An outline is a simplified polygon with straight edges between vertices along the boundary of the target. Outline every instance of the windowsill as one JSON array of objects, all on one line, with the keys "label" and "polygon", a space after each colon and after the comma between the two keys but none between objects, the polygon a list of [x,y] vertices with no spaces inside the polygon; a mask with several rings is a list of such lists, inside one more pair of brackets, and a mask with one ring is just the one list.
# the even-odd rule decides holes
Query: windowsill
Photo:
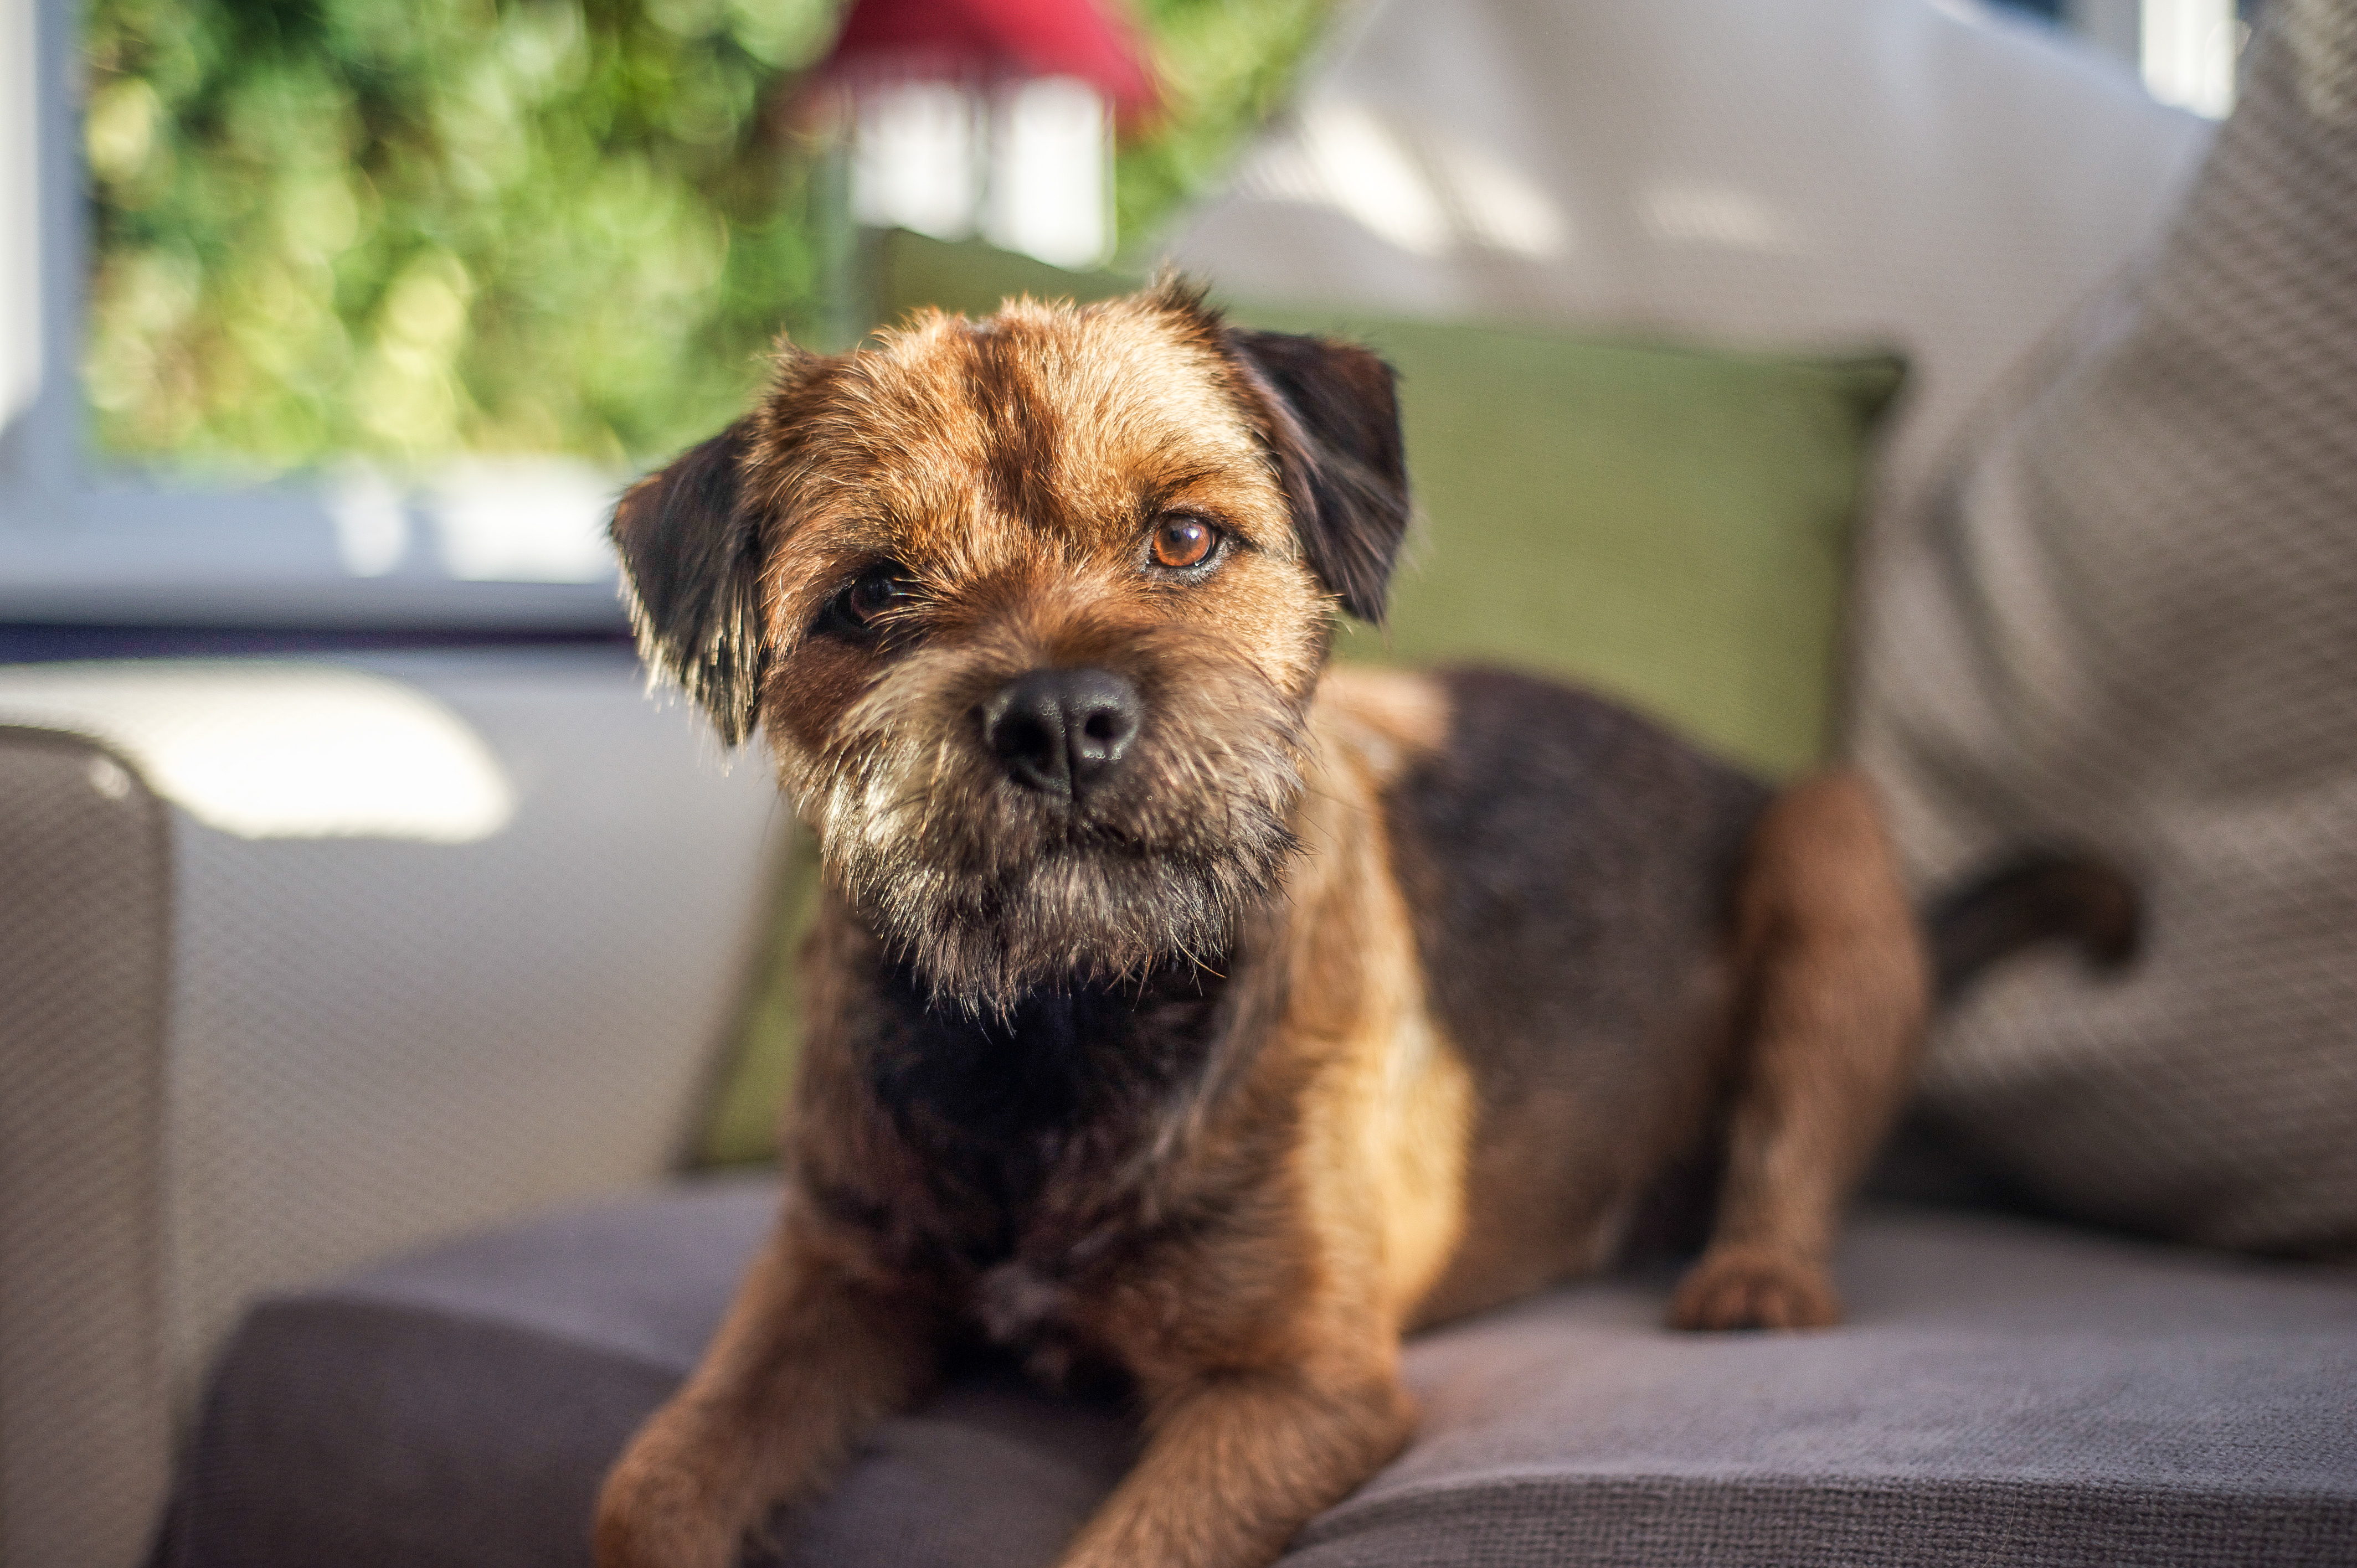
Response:
[{"label": "windowsill", "polygon": [[607,637],[628,631],[615,568],[601,534],[617,480],[561,464],[455,465],[436,481],[403,490],[375,482],[296,479],[243,489],[185,488],[126,478],[87,478],[62,463],[42,478],[0,463],[0,624],[506,633]]},{"label": "windowsill", "polygon": [[428,579],[188,580],[45,581],[0,567],[0,624],[71,626],[225,628],[305,630],[466,631],[619,636],[629,628],[612,585],[436,581]]}]

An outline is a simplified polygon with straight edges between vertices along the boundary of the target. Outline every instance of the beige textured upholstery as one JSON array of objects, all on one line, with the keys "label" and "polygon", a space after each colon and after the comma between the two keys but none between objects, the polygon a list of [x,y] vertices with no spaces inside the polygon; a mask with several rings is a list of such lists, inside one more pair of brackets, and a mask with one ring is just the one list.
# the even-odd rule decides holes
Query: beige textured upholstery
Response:
[{"label": "beige textured upholstery", "polygon": [[80,736],[0,727],[0,1559],[11,1564],[128,1563],[138,1558],[167,1478],[171,1433],[164,1419],[162,1187],[169,844],[167,809],[105,747]]},{"label": "beige textured upholstery", "polygon": [[2125,980],[2098,983],[2060,961],[2002,972],[1969,1001],[1939,1038],[1926,1084],[1933,1106],[2028,1187],[2075,1212],[2215,1245],[2357,1255],[2357,0],[2274,0],[2249,54],[2245,92],[2177,225],[2129,285],[2087,317],[2019,386],[1870,585],[1857,744],[1896,810],[1901,846],[1927,882],[2025,837],[2094,845],[2133,872],[2147,897],[2146,952]]},{"label": "beige textured upholstery", "polygon": [[776,791],[757,762],[727,768],[685,708],[651,702],[623,650],[1,668],[0,760],[0,1561],[129,1565],[145,1548],[176,1431],[220,1339],[252,1296],[566,1199],[646,1184],[676,1163],[728,1020],[766,879]]}]

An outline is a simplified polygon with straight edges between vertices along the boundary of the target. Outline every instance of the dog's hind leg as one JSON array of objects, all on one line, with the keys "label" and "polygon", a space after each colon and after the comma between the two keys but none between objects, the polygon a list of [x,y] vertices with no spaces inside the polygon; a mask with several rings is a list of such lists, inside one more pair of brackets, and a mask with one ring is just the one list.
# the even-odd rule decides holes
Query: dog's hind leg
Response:
[{"label": "dog's hind leg", "polygon": [[683,1389],[640,1430],[608,1478],[598,1502],[595,1536],[597,1568],[730,1568],[747,1536],[777,1504],[807,1496],[833,1476],[859,1434],[879,1417],[913,1401],[936,1369],[937,1315],[872,1266],[857,1239],[834,1234],[791,1199],[772,1244],[756,1260],[703,1360]]},{"label": "dog's hind leg", "polygon": [[1826,1268],[1842,1206],[1904,1100],[1930,1003],[1930,976],[1921,937],[1869,787],[1857,773],[1840,769],[1810,779],[1781,795],[1754,829],[1736,898],[1735,948],[1746,1004],[1735,1046],[1727,1170],[1709,1243],[1673,1299],[1671,1322],[1684,1328],[1798,1327],[1834,1324],[1841,1313]]}]

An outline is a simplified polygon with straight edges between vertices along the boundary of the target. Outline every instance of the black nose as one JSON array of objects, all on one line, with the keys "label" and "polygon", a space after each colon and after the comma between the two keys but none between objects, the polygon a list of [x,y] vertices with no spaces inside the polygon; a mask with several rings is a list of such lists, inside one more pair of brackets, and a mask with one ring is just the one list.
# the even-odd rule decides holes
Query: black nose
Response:
[{"label": "black nose", "polygon": [[1043,792],[1077,801],[1121,761],[1142,725],[1142,703],[1133,684],[1119,675],[1101,668],[1035,670],[1006,684],[980,711],[985,741],[1016,780]]}]

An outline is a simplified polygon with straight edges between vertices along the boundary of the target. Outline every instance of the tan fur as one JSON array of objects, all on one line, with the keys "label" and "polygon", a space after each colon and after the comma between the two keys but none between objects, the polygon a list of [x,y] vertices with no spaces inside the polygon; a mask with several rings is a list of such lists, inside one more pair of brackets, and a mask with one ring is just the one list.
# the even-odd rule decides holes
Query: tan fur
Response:
[{"label": "tan fur", "polygon": [[1736,940],[1740,966],[1753,979],[1749,1047],[1731,1128],[1728,1169],[1711,1245],[1681,1287],[1670,1315],[1679,1327],[1710,1328],[1747,1323],[1779,1327],[1823,1326],[1839,1320],[1840,1307],[1826,1273],[1839,1208],[1895,1114],[1909,1083],[1931,993],[1926,960],[1908,908],[1895,854],[1868,784],[1857,771],[1841,768],[1788,789],[1756,830],[1740,888]]},{"label": "tan fur", "polygon": [[1438,745],[1448,731],[1446,695],[1417,677],[1353,671],[1328,676],[1311,719],[1321,761],[1305,792],[1300,832],[1311,853],[1291,883],[1297,910],[1289,955],[1294,979],[1286,1043],[1320,1061],[1308,1095],[1299,1160],[1305,1193],[1330,1275],[1365,1280],[1375,1296],[1368,1307],[1391,1336],[1399,1333],[1454,1252],[1464,1227],[1464,1155],[1474,1111],[1472,1077],[1426,1008],[1420,960],[1391,864],[1380,804],[1383,790],[1416,752]]},{"label": "tan fur", "polygon": [[[735,734],[758,715],[790,796],[821,839],[829,886],[805,961],[808,1038],[785,1135],[783,1217],[694,1377],[635,1438],[602,1493],[595,1537],[600,1568],[722,1568],[775,1506],[821,1488],[869,1423],[925,1393],[946,1339],[979,1331],[1052,1377],[1107,1364],[1134,1387],[1148,1436],[1137,1466],[1068,1549],[1066,1568],[1253,1568],[1396,1453],[1414,1426],[1399,1343],[1413,1326],[1506,1299],[1598,1262],[1656,1171],[1735,1107],[1722,1227],[1673,1313],[1688,1326],[1824,1323],[1835,1309],[1824,1272],[1840,1198],[1900,1090],[1921,1010],[1921,961],[1872,802],[1857,779],[1835,774],[1792,790],[1757,827],[1730,924],[1674,976],[1641,1069],[1616,1101],[1504,1092],[1443,1023],[1419,918],[1442,873],[1393,808],[1458,736],[1449,688],[1426,676],[1323,670],[1334,604],[1379,589],[1405,499],[1370,524],[1349,512],[1397,482],[1395,434],[1340,418],[1342,447],[1322,451],[1305,377],[1389,404],[1388,373],[1360,350],[1240,339],[1180,288],[1080,310],[1017,303],[985,324],[926,313],[862,353],[828,360],[786,352],[758,414],[624,499],[615,521],[647,642]],[[962,1142],[957,1080],[920,1048],[930,1028],[987,1043],[992,1020],[1090,986],[1170,1011],[1169,1047],[1202,1051],[1172,1082],[1107,1088],[1135,1096],[1039,1154]],[[978,736],[984,703],[1031,671],[1083,668],[1118,675],[1151,715],[1112,787],[1049,808],[1011,786]],[[1170,515],[1212,518],[1232,548],[1194,577],[1155,572],[1146,542]],[[909,602],[851,636],[828,618],[877,562],[906,575]]]},{"label": "tan fur", "polygon": [[1473,1120],[1471,1077],[1425,1012],[1419,964],[1385,846],[1377,792],[1416,750],[1446,732],[1446,699],[1414,676],[1329,675],[1310,720],[1315,754],[1297,825],[1307,850],[1289,883],[1292,909],[1284,947],[1288,1009],[1257,1070],[1272,1093],[1296,1084],[1298,1123],[1290,1171],[1305,1269],[1277,1320],[1285,1331],[1251,1348],[1233,1368],[1206,1380],[1195,1347],[1172,1365],[1161,1330],[1114,1343],[1133,1366],[1143,1367],[1154,1435],[1144,1461],[1063,1560],[1077,1565],[1256,1562],[1275,1553],[1301,1517],[1335,1500],[1405,1440],[1413,1408],[1398,1380],[1397,1348],[1405,1326],[1451,1253],[1463,1223],[1463,1149]]}]

